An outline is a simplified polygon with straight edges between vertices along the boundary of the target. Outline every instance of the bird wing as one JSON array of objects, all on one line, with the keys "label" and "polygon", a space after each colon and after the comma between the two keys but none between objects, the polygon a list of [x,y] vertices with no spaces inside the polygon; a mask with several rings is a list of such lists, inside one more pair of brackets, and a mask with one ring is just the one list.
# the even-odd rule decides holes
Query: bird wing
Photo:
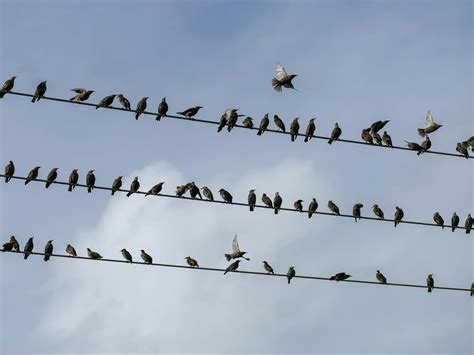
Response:
[{"label": "bird wing", "polygon": [[73,91],[79,94],[81,94],[87,91],[85,88],[74,88],[70,90]]},{"label": "bird wing", "polygon": [[285,79],[288,75],[288,74],[283,66],[278,62],[277,61],[276,74],[276,78],[281,81],[281,80]]},{"label": "bird wing", "polygon": [[235,235],[232,243],[232,251],[233,253],[237,253],[241,251],[240,250],[239,244],[237,239],[237,235]]},{"label": "bird wing", "polygon": [[430,111],[429,110],[426,116],[426,126],[428,127],[432,125],[433,125],[434,122]]}]

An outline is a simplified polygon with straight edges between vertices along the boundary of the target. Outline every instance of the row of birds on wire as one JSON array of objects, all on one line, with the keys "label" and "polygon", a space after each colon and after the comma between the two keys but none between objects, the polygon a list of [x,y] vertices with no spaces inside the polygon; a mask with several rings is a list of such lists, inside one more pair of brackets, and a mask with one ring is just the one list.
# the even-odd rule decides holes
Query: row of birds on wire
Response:
[{"label": "row of birds on wire", "polygon": [[[384,145],[388,147],[393,147],[392,138],[385,130],[381,136],[378,132],[391,120],[380,120],[375,122],[369,127],[362,130],[361,135],[362,141],[368,144]],[[419,128],[418,133],[426,139],[420,143],[404,141],[408,148],[415,151],[420,155],[427,151],[431,148],[432,143],[428,135],[436,131],[443,126],[435,122],[429,110],[426,116],[426,124],[425,128]],[[235,108],[230,108],[225,110],[220,119],[217,131],[220,132],[227,126],[227,131],[231,132],[234,127],[238,124],[238,118],[246,115],[238,114],[239,109]],[[96,108],[109,108],[117,97],[123,109],[132,111],[130,101],[122,94],[113,94],[102,98],[96,106]],[[466,140],[456,144],[456,151],[466,158],[469,158],[469,146],[474,152],[474,135]],[[82,102],[87,101],[94,91],[83,88],[75,88],[71,90],[76,93],[69,101]],[[291,141],[295,141],[300,133],[300,128],[299,117],[295,117],[291,123],[289,129]],[[159,121],[168,114],[169,107],[165,96],[158,106],[156,120]],[[176,113],[182,116],[190,119],[194,118],[203,107],[201,106],[195,106]],[[143,97],[137,104],[134,111],[136,120],[146,111],[148,97]],[[306,128],[304,142],[308,142],[314,135],[316,131],[315,118],[311,118]],[[36,102],[42,98],[46,91],[46,81],[42,81],[37,87],[31,102]],[[329,145],[341,138],[342,130],[338,123],[336,123],[328,141]],[[260,122],[257,135],[261,135],[268,129],[270,122],[269,115],[267,112]],[[0,97],[2,97],[13,89],[16,76],[7,80],[2,87]],[[278,115],[274,115],[273,120],[278,130],[286,133],[287,131],[285,123]],[[242,121],[242,125],[247,128],[254,128],[254,124],[253,120],[250,116],[246,116]]]},{"label": "row of birds on wire", "polygon": [[[185,184],[177,186],[175,193],[179,198],[189,192],[189,196],[193,199],[205,199],[210,201],[214,201],[214,195],[210,189],[206,186],[199,188],[193,181]],[[266,207],[273,209],[276,215],[282,207],[283,199],[279,192],[275,192],[273,200],[265,193],[262,194],[261,200]],[[68,187],[68,191],[72,191],[77,186],[79,179],[78,169],[73,169],[69,176]],[[86,176],[86,184],[88,193],[92,192],[95,186],[96,178],[94,170],[90,170]],[[5,183],[8,183],[14,175],[15,171],[15,166],[12,160],[5,167]],[[254,189],[250,189],[248,196],[248,202],[249,210],[253,211],[257,203],[257,196]],[[58,174],[58,168],[53,168],[49,173],[46,179],[45,186],[47,188],[56,181]],[[138,177],[134,177],[126,196],[129,197],[133,194],[139,192],[140,184]],[[121,190],[123,184],[122,180],[123,176],[118,176],[113,182],[110,190],[112,195]],[[24,183],[26,185],[38,178],[40,166],[37,166],[30,171],[27,176]],[[158,195],[162,190],[165,182],[160,182],[153,186],[145,193],[145,197],[149,195]],[[362,217],[361,210],[364,206],[361,202],[353,205],[352,214],[356,222]],[[394,216],[394,224],[395,228],[404,218],[404,212],[401,207],[396,206]],[[319,205],[315,197],[312,199],[308,206],[308,218],[311,218],[313,214],[317,211]],[[233,197],[226,189],[220,188],[219,194],[224,202],[233,203]],[[386,219],[384,213],[378,204],[373,204],[372,209],[375,216],[382,220]],[[340,215],[340,210],[336,203],[329,199],[327,206],[333,214]],[[473,219],[470,212],[465,221],[465,233],[469,234],[473,225]],[[451,219],[451,227],[453,232],[458,228],[460,220],[459,216],[454,212]],[[433,219],[436,224],[444,229],[445,223],[439,212],[434,212]],[[299,198],[293,205],[295,211],[303,212],[303,200]]]}]

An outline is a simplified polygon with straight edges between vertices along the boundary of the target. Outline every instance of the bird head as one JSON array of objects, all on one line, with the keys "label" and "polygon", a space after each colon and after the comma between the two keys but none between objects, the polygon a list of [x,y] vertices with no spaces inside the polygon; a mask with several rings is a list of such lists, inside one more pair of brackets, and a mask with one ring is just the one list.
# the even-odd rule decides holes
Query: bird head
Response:
[{"label": "bird head", "polygon": [[95,170],[91,170],[87,173],[89,174],[92,174]]},{"label": "bird head", "polygon": [[432,274],[427,275],[430,277],[431,277],[434,275]]},{"label": "bird head", "polygon": [[262,263],[267,264],[267,261],[262,261]]},{"label": "bird head", "polygon": [[196,106],[197,111],[198,110],[204,107],[200,106]]},{"label": "bird head", "polygon": [[300,203],[303,202],[304,202],[304,201],[300,199],[296,201]]},{"label": "bird head", "polygon": [[46,243],[50,244],[55,240],[50,240]]},{"label": "bird head", "polygon": [[18,77],[16,76],[12,76],[10,79],[10,80],[15,81],[15,79]]},{"label": "bird head", "polygon": [[54,168],[51,170],[56,171],[60,168]]},{"label": "bird head", "polygon": [[89,248],[86,249],[88,250],[86,251],[91,252],[91,249]]},{"label": "bird head", "polygon": [[377,270],[377,273],[380,273],[380,270]]},{"label": "bird head", "polygon": [[138,180],[138,176],[137,175],[134,179],[134,181],[137,181]]},{"label": "bird head", "polygon": [[188,256],[183,259],[190,259],[190,256]]},{"label": "bird head", "polygon": [[126,250],[127,249],[122,249],[121,252],[125,252]]},{"label": "bird head", "polygon": [[379,205],[375,204],[371,207],[374,209],[378,208],[378,206]]},{"label": "bird head", "polygon": [[162,102],[166,102],[166,97],[163,97],[162,100]]},{"label": "bird head", "polygon": [[141,253],[145,253],[146,252],[142,249],[141,248]]},{"label": "bird head", "polygon": [[34,170],[38,170],[42,167],[40,166],[38,166],[34,168]]},{"label": "bird head", "polygon": [[13,164],[13,161],[10,160],[9,163],[12,164]]}]

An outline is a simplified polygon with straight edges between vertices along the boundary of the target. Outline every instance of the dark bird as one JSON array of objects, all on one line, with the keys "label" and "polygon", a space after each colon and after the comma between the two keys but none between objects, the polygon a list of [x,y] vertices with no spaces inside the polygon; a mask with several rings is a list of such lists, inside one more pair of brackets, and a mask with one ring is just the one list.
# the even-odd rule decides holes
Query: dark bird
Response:
[{"label": "dark bird", "polygon": [[111,195],[114,195],[122,186],[122,180],[123,176],[118,176],[113,182],[112,186]]},{"label": "dark bird", "polygon": [[435,223],[439,226],[442,226],[442,229],[444,229],[444,221],[440,214],[437,212],[435,212],[433,216],[433,219]]},{"label": "dark bird", "polygon": [[96,179],[94,174],[94,170],[90,170],[87,174],[86,177],[86,181],[87,189],[88,193],[91,193],[95,185],[95,181]]},{"label": "dark bird", "polygon": [[258,129],[257,135],[261,136],[263,132],[264,133],[268,127],[269,123],[269,115],[267,112],[262,119],[259,126],[259,131]]},{"label": "dark bird", "polygon": [[370,133],[370,128],[367,128],[362,130],[361,137],[365,142],[372,145],[374,144],[373,141],[372,135]]},{"label": "dark bird", "polygon": [[19,243],[16,239],[15,236],[11,236],[10,238],[10,242],[12,245],[12,250],[18,252],[20,251],[20,247]]},{"label": "dark bird", "polygon": [[274,214],[278,214],[278,212],[281,207],[282,203],[282,199],[279,193],[280,192],[276,192],[274,196],[273,204],[274,208]]},{"label": "dark bird", "polygon": [[89,258],[94,259],[102,259],[103,257],[97,252],[93,251],[89,248],[87,248],[88,256]]},{"label": "dark bird", "polygon": [[8,252],[12,251],[13,247],[13,243],[9,242],[8,242],[4,244],[3,243],[2,250],[0,251],[4,252]]},{"label": "dark bird", "polygon": [[196,260],[189,256],[185,257],[186,260],[188,265],[193,268],[195,267],[199,268],[198,262]]},{"label": "dark bird", "polygon": [[135,177],[130,186],[130,190],[127,194],[126,196],[129,197],[134,193],[135,193],[139,190],[140,184],[138,180],[138,177]]},{"label": "dark bird", "polygon": [[158,195],[162,190],[163,184],[166,182],[160,182],[152,187],[145,195],[145,197],[149,195]]},{"label": "dark bird", "polygon": [[136,108],[136,112],[135,117],[137,121],[139,117],[143,112],[145,112],[147,105],[147,101],[148,97],[143,97],[137,104]]},{"label": "dark bird", "polygon": [[72,245],[68,244],[66,248],[66,253],[70,255],[71,256],[76,257],[77,255],[76,251],[74,247]]},{"label": "dark bird", "polygon": [[432,274],[429,274],[426,281],[428,289],[427,288],[427,292],[432,292],[432,288],[434,288],[434,280],[432,276]]},{"label": "dark bird", "polygon": [[77,93],[74,97],[70,98],[70,101],[81,102],[86,101],[91,95],[91,94],[95,92],[93,90],[79,89],[73,89],[70,91],[74,91]]},{"label": "dark bird", "polygon": [[130,101],[122,94],[120,94],[117,96],[122,107],[122,109],[129,110],[131,110],[131,106]]},{"label": "dark bird", "polygon": [[373,210],[373,212],[378,218],[383,220],[384,218],[384,214],[380,207],[379,208],[378,204],[374,204],[372,208]]},{"label": "dark bird", "polygon": [[71,192],[76,186],[78,182],[79,177],[78,173],[78,169],[73,169],[69,177],[69,182],[68,191]]},{"label": "dark bird", "polygon": [[252,128],[254,127],[253,120],[250,116],[248,116],[242,121],[242,125],[247,128]]},{"label": "dark bird", "polygon": [[220,189],[219,191],[220,195],[224,201],[228,203],[232,203],[233,199],[232,195],[227,191],[224,189]]},{"label": "dark bird", "polygon": [[376,278],[380,283],[385,284],[387,283],[387,280],[385,276],[378,270],[377,269]]},{"label": "dark bird", "polygon": [[0,90],[0,98],[3,98],[5,94],[10,92],[13,89],[16,76],[12,76],[12,77],[6,80]]},{"label": "dark bird", "polygon": [[332,142],[338,140],[342,132],[341,128],[339,127],[338,123],[335,123],[335,127],[334,127],[332,132],[331,135],[330,139],[328,140],[328,144],[332,144]]},{"label": "dark bird", "polygon": [[140,255],[145,264],[152,264],[153,262],[153,261],[152,257],[148,254],[142,249],[141,248],[141,253]]},{"label": "dark bird", "polygon": [[129,262],[132,263],[133,261],[131,254],[125,249],[122,249],[121,252],[124,259]]},{"label": "dark bird", "polygon": [[420,149],[417,153],[417,155],[420,155],[427,151],[431,148],[431,141],[428,135],[426,135],[426,137],[424,141],[420,144],[421,150]]},{"label": "dark bird", "polygon": [[28,257],[31,253],[33,251],[34,245],[33,241],[33,237],[30,237],[24,247],[24,259],[27,259]]},{"label": "dark bird", "polygon": [[236,260],[236,261],[229,265],[225,270],[224,275],[228,273],[229,272],[234,272],[238,269],[239,265],[239,264],[241,260]]},{"label": "dark bird", "polygon": [[26,185],[30,182],[37,179],[39,172],[40,166],[38,166],[36,167],[30,171],[24,184]]},{"label": "dark bird", "polygon": [[166,97],[163,97],[158,107],[158,114],[156,118],[157,121],[160,121],[162,117],[163,117],[167,114],[168,110],[168,105],[166,101]]},{"label": "dark bird", "polygon": [[313,198],[309,205],[308,210],[308,218],[311,218],[312,216],[316,211],[318,207],[318,204],[315,198]]},{"label": "dark bird", "polygon": [[268,274],[274,274],[274,272],[273,268],[269,265],[267,261],[262,261],[263,265],[263,266],[265,270]]},{"label": "dark bird", "polygon": [[422,150],[422,147],[418,144],[414,142],[410,142],[406,141],[404,142],[406,143],[408,148],[412,150],[420,152],[418,151]]},{"label": "dark bird", "polygon": [[396,205],[396,210],[394,216],[394,227],[395,227],[400,223],[404,216],[404,213],[402,209],[397,206]]},{"label": "dark bird", "polygon": [[274,122],[277,127],[284,132],[286,132],[285,126],[283,121],[277,116],[279,115],[274,115]]},{"label": "dark bird", "polygon": [[225,127],[227,123],[227,119],[225,114],[221,115],[221,116],[217,130],[217,132],[221,132],[224,127]]},{"label": "dark bird", "polygon": [[304,201],[300,199],[294,202],[294,207],[296,211],[302,212],[303,211],[303,207],[302,202]]},{"label": "dark bird", "polygon": [[382,139],[380,135],[378,134],[380,133],[375,132],[371,132],[372,137],[376,144],[381,146],[382,144]]},{"label": "dark bird", "polygon": [[188,118],[191,118],[195,116],[201,108],[204,108],[200,106],[197,106],[189,108],[182,112],[177,112],[177,114],[184,116]]},{"label": "dark bird", "polygon": [[51,255],[53,252],[53,243],[52,245],[53,240],[49,240],[46,245],[44,251],[44,261],[48,261],[49,260]]},{"label": "dark bird", "polygon": [[49,173],[47,177],[47,180],[45,186],[47,189],[56,179],[58,174],[57,173],[58,168],[53,168]]},{"label": "dark bird", "polygon": [[361,220],[361,208],[363,208],[363,204],[359,203],[358,203],[353,206],[353,210],[352,213],[355,220],[357,223],[357,219]]},{"label": "dark bird", "polygon": [[298,121],[300,117],[296,117],[292,122],[290,126],[290,130],[291,140],[293,142],[297,139],[299,132],[299,130],[300,126]]},{"label": "dark bird", "polygon": [[470,213],[467,217],[465,223],[466,234],[470,234],[470,233],[472,229],[473,223],[473,219]]},{"label": "dark bird", "polygon": [[386,132],[388,131],[384,131],[382,138],[382,141],[386,146],[393,147],[391,136]]},{"label": "dark bird", "polygon": [[13,161],[10,160],[8,164],[5,167],[5,174],[4,172],[5,178],[5,183],[8,183],[11,179],[15,172],[15,166],[13,162]]},{"label": "dark bird", "polygon": [[253,212],[256,204],[256,198],[255,189],[251,189],[249,192],[248,197],[249,210]]},{"label": "dark bird", "polygon": [[342,272],[334,275],[329,278],[330,280],[341,281],[345,280],[351,277],[352,276],[345,273],[346,272]]},{"label": "dark bird", "polygon": [[284,67],[279,63],[277,63],[276,72],[276,77],[272,79],[272,85],[275,90],[275,91],[280,92],[282,91],[282,87],[296,90],[292,84],[292,80],[297,76],[299,75],[295,74],[288,74]]},{"label": "dark bird", "polygon": [[34,95],[31,101],[33,103],[40,100],[44,95],[47,89],[46,81],[42,81],[37,87]]},{"label": "dark bird", "polygon": [[312,139],[313,134],[314,135],[316,127],[314,122],[316,118],[311,118],[306,129],[305,135],[304,142],[307,142]]},{"label": "dark bird", "polygon": [[228,254],[225,254],[225,258],[229,261],[232,259],[235,259],[242,258],[248,261],[250,261],[250,259],[245,257],[244,255],[248,253],[244,251],[241,251],[239,245],[237,237],[237,235],[235,235],[232,242],[232,252]]},{"label": "dark bird", "polygon": [[471,284],[470,295],[471,297],[474,296],[474,283]]},{"label": "dark bird", "polygon": [[231,131],[237,122],[239,117],[237,113],[238,109],[227,109],[225,112],[227,128],[228,132],[232,132]]},{"label": "dark bird", "polygon": [[340,215],[340,211],[338,206],[331,200],[329,200],[328,203],[328,207],[334,214],[339,215]]},{"label": "dark bird", "polygon": [[200,189],[194,184],[196,183],[192,182],[190,184],[189,190],[191,198],[195,199],[198,196],[201,200],[202,198],[202,194],[201,196]]},{"label": "dark bird", "polygon": [[291,266],[288,271],[287,274],[288,285],[289,284],[290,284],[292,278],[295,277],[295,271],[294,266]]},{"label": "dark bird", "polygon": [[176,189],[176,196],[182,197],[180,196],[182,196],[187,192],[187,188],[186,185],[180,185],[182,186],[177,186]]},{"label": "dark bird", "polygon": [[273,208],[273,203],[271,199],[264,193],[262,195],[262,201],[267,207],[272,208]]},{"label": "dark bird", "polygon": [[377,121],[373,123],[370,127],[370,131],[374,132],[375,133],[379,132],[390,120],[385,120],[383,121]]},{"label": "dark bird", "polygon": [[467,159],[469,158],[469,155],[467,147],[468,147],[468,143],[466,142],[460,142],[462,143],[457,143],[456,150],[457,151],[463,156]]},{"label": "dark bird", "polygon": [[471,147],[471,151],[473,151],[474,153],[474,136],[470,136],[472,137],[468,138],[467,142],[466,140],[467,145]]},{"label": "dark bird", "polygon": [[104,107],[106,108],[113,104],[112,103],[117,95],[115,93],[114,95],[110,95],[103,98],[96,107],[97,110],[100,107]]},{"label": "dark bird", "polygon": [[458,227],[460,220],[459,216],[458,216],[455,211],[452,216],[451,223],[452,228],[452,232],[454,232],[457,227]]},{"label": "dark bird", "polygon": [[205,186],[201,188],[203,196],[208,200],[210,201],[214,201],[213,194],[211,190],[206,186]]},{"label": "dark bird", "polygon": [[433,119],[430,111],[428,111],[426,118],[426,127],[424,128],[419,128],[418,131],[421,137],[425,137],[426,135],[434,132],[444,125],[442,125],[435,123]]}]

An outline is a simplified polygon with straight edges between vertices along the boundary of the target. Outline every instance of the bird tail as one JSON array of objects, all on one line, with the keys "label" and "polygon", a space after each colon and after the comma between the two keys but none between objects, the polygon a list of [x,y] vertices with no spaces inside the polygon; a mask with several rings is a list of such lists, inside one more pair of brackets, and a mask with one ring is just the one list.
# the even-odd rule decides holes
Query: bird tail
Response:
[{"label": "bird tail", "polygon": [[160,121],[162,117],[161,113],[160,115],[159,113],[156,118],[157,121]]},{"label": "bird tail", "polygon": [[70,97],[69,101],[74,101],[75,100],[75,96],[71,98]]},{"label": "bird tail", "polygon": [[47,261],[51,258],[50,257],[49,255],[45,255],[44,257],[44,261]]},{"label": "bird tail", "polygon": [[308,213],[308,218],[311,218],[312,217],[312,213]]},{"label": "bird tail", "polygon": [[394,227],[398,226],[397,225],[397,221],[394,221]]},{"label": "bird tail", "polygon": [[29,182],[29,180],[25,180],[25,183],[23,184],[27,185]]},{"label": "bird tail", "polygon": [[259,129],[257,133],[258,136],[262,135],[263,131]]},{"label": "bird tail", "polygon": [[291,279],[289,277],[288,280],[288,284],[290,284]]},{"label": "bird tail", "polygon": [[99,105],[98,105],[94,108],[97,109],[101,106]]},{"label": "bird tail", "polygon": [[444,229],[444,223],[442,226],[442,229]]},{"label": "bird tail", "polygon": [[245,260],[250,261],[250,258],[244,257],[243,257]]},{"label": "bird tail", "polygon": [[0,98],[3,98],[6,93],[6,91],[2,90],[0,90]]},{"label": "bird tail", "polygon": [[114,195],[115,191],[116,190],[112,190],[111,193],[112,197]]},{"label": "bird tail", "polygon": [[47,182],[46,181],[45,188],[49,188],[50,184],[51,183]]},{"label": "bird tail", "polygon": [[274,87],[275,91],[280,92],[282,91],[281,83],[278,79],[274,78],[272,80],[272,86]]},{"label": "bird tail", "polygon": [[432,288],[430,287],[429,286],[427,292],[431,292],[430,293],[432,292]]},{"label": "bird tail", "polygon": [[9,179],[6,175],[5,177],[5,183],[8,183],[9,181]]},{"label": "bird tail", "polygon": [[418,131],[418,132],[421,137],[425,137],[426,135],[426,133],[424,129],[419,128]]},{"label": "bird tail", "polygon": [[131,192],[128,192],[126,196],[129,197],[130,197],[130,195],[134,192],[129,191]]},{"label": "bird tail", "polygon": [[224,273],[224,275],[226,275],[228,271],[227,269]]},{"label": "bird tail", "polygon": [[89,185],[88,189],[88,193],[91,193],[92,189]]},{"label": "bird tail", "polygon": [[232,125],[228,125],[228,129],[227,127],[228,132],[232,132],[231,131],[233,127]]},{"label": "bird tail", "polygon": [[249,208],[250,211],[254,211],[254,206],[252,205],[250,205]]},{"label": "bird tail", "polygon": [[452,227],[452,232],[454,232],[456,228],[457,227]]},{"label": "bird tail", "polygon": [[333,141],[334,140],[330,139],[328,140],[328,144],[330,144],[331,145]]},{"label": "bird tail", "polygon": [[70,193],[72,190],[72,185],[69,185],[68,190]]},{"label": "bird tail", "polygon": [[33,104],[36,100],[36,96],[34,96],[31,101]]},{"label": "bird tail", "polygon": [[274,210],[274,214],[278,214],[278,210],[276,207]]},{"label": "bird tail", "polygon": [[305,137],[304,140],[304,142],[308,142],[309,138],[308,140],[308,137]]},{"label": "bird tail", "polygon": [[295,140],[295,136],[293,135],[291,135],[291,141],[294,142]]},{"label": "bird tail", "polygon": [[229,254],[225,254],[225,259],[226,257],[227,261],[230,261],[231,259],[231,255]]},{"label": "bird tail", "polygon": [[24,259],[26,260],[28,258],[29,254],[27,253],[24,254]]},{"label": "bird tail", "polygon": [[470,229],[466,229],[466,233],[465,231],[466,234],[470,234]]},{"label": "bird tail", "polygon": [[137,112],[135,116],[136,120],[138,120],[138,119],[140,115],[141,114]]}]

